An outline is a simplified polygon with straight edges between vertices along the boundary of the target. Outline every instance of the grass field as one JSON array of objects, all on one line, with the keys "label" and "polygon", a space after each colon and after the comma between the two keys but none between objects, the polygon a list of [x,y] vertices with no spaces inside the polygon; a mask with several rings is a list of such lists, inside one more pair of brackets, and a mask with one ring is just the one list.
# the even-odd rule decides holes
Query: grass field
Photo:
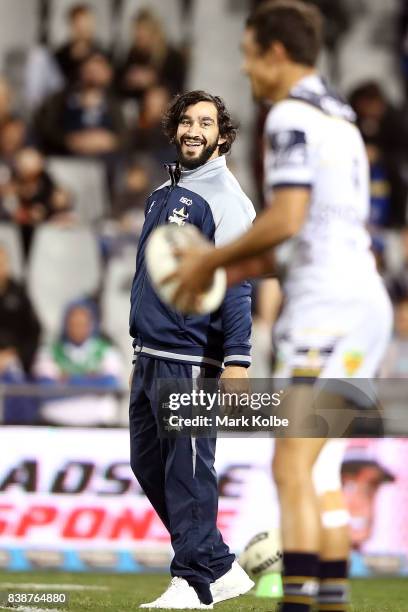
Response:
[{"label": "grass field", "polygon": [[[39,610],[66,610],[78,612],[94,611],[127,612],[138,609],[140,603],[154,599],[164,590],[168,582],[168,577],[161,575],[122,575],[100,574],[34,573],[4,573],[0,574],[0,592],[2,592],[2,604],[6,593],[56,592],[63,592],[68,594],[69,602],[65,607],[58,604],[18,604],[17,610],[24,612]],[[374,580],[354,580],[352,584],[353,599],[352,612],[408,612],[408,579],[376,579]],[[217,604],[214,609],[220,612],[260,612],[265,611],[274,612],[275,606],[272,600],[247,595],[226,603]],[[9,604],[5,604],[0,610],[13,609]]]}]

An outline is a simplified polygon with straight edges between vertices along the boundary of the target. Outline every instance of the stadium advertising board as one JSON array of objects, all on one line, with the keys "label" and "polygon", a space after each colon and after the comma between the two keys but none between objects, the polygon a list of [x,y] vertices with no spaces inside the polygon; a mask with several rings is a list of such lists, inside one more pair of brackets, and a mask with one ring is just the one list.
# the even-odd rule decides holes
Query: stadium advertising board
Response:
[{"label": "stadium advertising board", "polygon": [[[75,429],[7,427],[0,430],[0,568],[19,570],[46,568],[83,571],[102,569],[113,571],[140,571],[166,567],[172,557],[167,532],[133,477],[129,466],[128,433],[122,429]],[[356,441],[349,444],[343,467],[343,479],[352,517],[352,532],[355,549],[353,560],[354,573],[362,575],[384,573],[408,573],[408,440],[388,440]],[[270,477],[270,466],[273,449],[271,439],[253,437],[245,439],[220,438],[217,451],[217,467],[220,489],[219,526],[234,551],[240,552],[253,534],[277,525],[279,516],[276,493]]]}]

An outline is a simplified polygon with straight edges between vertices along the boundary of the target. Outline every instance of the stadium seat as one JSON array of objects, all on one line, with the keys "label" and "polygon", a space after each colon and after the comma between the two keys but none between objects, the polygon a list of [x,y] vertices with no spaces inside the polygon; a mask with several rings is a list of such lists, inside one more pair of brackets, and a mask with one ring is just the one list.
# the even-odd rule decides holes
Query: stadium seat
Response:
[{"label": "stadium seat", "polygon": [[63,85],[63,78],[52,55],[47,47],[41,45],[37,45],[30,49],[27,55],[24,68],[23,85],[23,96],[25,105],[30,113],[40,106],[44,99],[61,89]]},{"label": "stadium seat", "polygon": [[104,288],[102,296],[102,329],[114,339],[116,344],[120,349],[127,362],[130,363],[131,351],[131,343],[129,335],[129,324],[128,326],[130,303],[130,294],[132,282],[135,271],[136,247],[129,245],[120,256],[114,257],[109,262],[104,278]]},{"label": "stadium seat", "polygon": [[[252,144],[253,132],[252,127],[254,118],[252,97],[248,80],[241,71],[241,56],[239,52],[239,44],[243,31],[243,25],[249,9],[244,3],[227,0],[219,0],[213,3],[206,0],[197,0],[193,3],[191,36],[193,42],[190,67],[187,88],[207,90],[222,97],[234,118],[238,120],[240,126],[239,135],[233,147],[231,158],[234,163],[234,172],[244,190],[251,194],[253,189],[251,172],[248,162],[248,146]],[[222,53],[217,54],[217,61],[209,61],[209,49],[222,49]],[[224,41],[233,41],[226,45]]]},{"label": "stadium seat", "polygon": [[[102,328],[112,339],[121,352],[124,363],[124,383],[125,389],[132,367],[132,356],[133,352],[129,330],[130,291],[135,270],[136,248],[129,245],[120,256],[111,259],[107,268],[101,306],[102,314]],[[125,395],[121,401],[118,413],[120,422],[125,425],[128,420],[129,397]]]},{"label": "stadium seat", "polygon": [[87,223],[95,221],[101,218],[108,209],[106,176],[104,166],[99,162],[95,160],[87,160],[75,158],[68,158],[50,157],[47,161],[47,166],[51,174],[60,185],[65,188],[72,194],[74,209],[78,214],[80,221]]},{"label": "stadium seat", "polygon": [[36,42],[38,33],[39,19],[39,0],[21,0],[17,2],[9,1],[11,2],[4,1],[0,2],[0,71],[4,73],[6,67],[5,65],[6,55],[15,50],[23,50],[28,51]]},{"label": "stadium seat", "polygon": [[61,320],[66,304],[74,299],[95,293],[99,288],[101,277],[101,267],[97,239],[91,230],[86,227],[65,227],[52,224],[45,224],[38,228],[33,241],[28,270],[28,286],[29,292],[45,330],[47,334],[53,336],[60,331]]},{"label": "stadium seat", "polygon": [[11,270],[13,278],[20,279],[24,276],[23,255],[20,233],[18,229],[10,223],[2,222],[0,225],[0,246],[5,248],[8,254],[10,261]]},{"label": "stadium seat", "polygon": [[380,40],[378,33],[382,23],[390,23],[393,17],[389,3],[383,3],[383,10],[378,5],[375,11],[370,11],[364,14],[354,22],[352,27],[343,38],[340,45],[338,61],[339,65],[339,85],[342,92],[347,94],[364,80],[375,80],[380,82],[390,98],[398,101],[401,96],[401,87],[398,63],[395,53],[396,41]]},{"label": "stadium seat", "polygon": [[[239,118],[240,124],[245,124],[253,119],[253,108],[249,83],[241,71],[241,56],[239,52],[239,44],[248,10],[239,2],[235,10],[231,11],[232,3],[228,0],[220,0],[214,3],[203,0],[198,0],[193,4],[192,27],[192,38],[194,42],[192,51],[189,88],[194,89],[207,89],[223,97],[234,116]],[[220,49],[224,51],[217,55],[217,62],[209,61],[209,49]],[[226,46],[225,40],[233,42]],[[202,31],[206,31],[206,36],[202,36]]]},{"label": "stadium seat", "polygon": [[402,240],[400,231],[393,230],[389,230],[383,233],[384,243],[385,246],[384,251],[384,257],[386,265],[386,268],[390,275],[395,277],[399,275],[404,266],[404,254]]}]

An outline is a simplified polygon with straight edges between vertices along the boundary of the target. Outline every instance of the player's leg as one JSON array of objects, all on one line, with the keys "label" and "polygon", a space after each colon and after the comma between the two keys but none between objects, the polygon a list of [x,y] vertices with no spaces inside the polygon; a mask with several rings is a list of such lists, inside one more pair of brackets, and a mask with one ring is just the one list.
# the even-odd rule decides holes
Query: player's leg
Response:
[{"label": "player's leg", "polygon": [[[341,490],[341,479],[340,474],[344,445],[342,440],[334,440],[322,452],[316,466],[316,484],[320,493],[322,523],[323,527],[322,533],[319,600],[319,612],[327,612],[331,610],[342,612],[348,610],[349,597],[348,577],[349,537],[348,518]],[[349,384],[356,388],[361,396],[369,400],[371,395],[369,379],[374,377],[379,367],[390,338],[392,323],[392,312],[388,297],[380,285],[377,290],[367,297],[367,302],[353,303],[353,313],[349,330],[337,343],[321,374],[324,379],[343,379],[347,377],[356,379]],[[331,465],[329,473],[325,465]]]},{"label": "player's leg", "polygon": [[144,356],[139,356],[136,362],[131,383],[129,414],[131,467],[144,492],[168,530],[170,527],[165,498],[165,465],[162,459],[160,443],[156,419],[152,409],[150,401],[146,394],[146,385],[150,385],[152,360]]},{"label": "player's leg", "polygon": [[273,464],[273,472],[278,491],[281,510],[281,522],[283,547],[284,583],[284,597],[281,608],[282,612],[309,612],[315,601],[318,589],[319,556],[321,527],[319,505],[312,478],[313,465],[325,443],[325,439],[277,439]]},{"label": "player's leg", "polygon": [[[286,612],[298,612],[309,611],[318,591],[318,578],[320,538],[321,529],[319,505],[312,479],[313,466],[326,441],[318,438],[302,439],[276,439],[273,466],[273,475],[277,486],[281,510],[281,523],[284,554],[284,600],[280,608]],[[311,405],[314,381],[319,372],[320,363],[309,362],[308,353],[304,348],[308,346],[309,336],[305,337],[294,328],[292,319],[285,311],[275,327],[276,366],[274,376],[279,380],[278,385],[286,386],[299,376],[310,376],[310,384],[289,384],[287,397],[291,398],[290,404],[286,403],[287,415],[292,423],[304,418],[306,406]]]},{"label": "player's leg", "polygon": [[[144,357],[139,358],[143,364],[135,373],[132,386],[134,393],[131,399],[131,420],[133,424],[131,428],[132,449],[132,468],[137,475],[143,488],[156,510],[161,510],[171,537],[172,545],[175,553],[171,566],[172,581],[166,591],[155,600],[140,606],[141,608],[158,609],[212,609],[211,596],[209,585],[214,576],[208,562],[212,542],[216,543],[216,537],[211,541],[202,543],[200,539],[200,522],[203,518],[206,508],[201,498],[203,494],[194,479],[195,448],[190,437],[170,435],[166,438],[166,431],[162,419],[168,416],[161,411],[160,380],[167,386],[170,380],[185,381],[191,378],[191,366],[174,362]],[[193,586],[202,579],[204,583],[209,602],[208,606],[202,602]],[[141,393],[137,377],[138,373],[143,382]],[[144,407],[147,401],[148,409]],[[139,438],[142,434],[144,441]]]},{"label": "player's leg", "polygon": [[325,612],[331,610],[346,610],[350,598],[348,580],[348,561],[350,545],[349,530],[349,516],[341,489],[341,482],[340,471],[346,440],[340,439],[328,441],[319,456],[314,468],[314,480],[319,499],[322,524],[322,533],[320,553],[318,608],[319,612]]},{"label": "player's leg", "polygon": [[[202,602],[209,603],[212,599],[210,585],[229,570],[234,560],[234,556],[224,542],[216,524],[218,509],[218,485],[214,465],[216,444],[215,438],[203,437],[178,437],[166,441],[167,472],[166,470],[166,497],[171,518],[175,554],[171,567],[172,575],[183,576],[196,590]],[[194,388],[205,378],[218,379],[220,373],[218,369],[182,365],[178,375],[191,378]]]},{"label": "player's leg", "polygon": [[[161,449],[161,458],[165,466],[165,479],[163,487],[174,555],[171,565],[171,573],[174,578],[181,579],[193,588],[198,601],[204,605],[211,604],[212,596],[210,585],[230,570],[235,557],[224,542],[216,524],[218,508],[218,485],[214,465],[216,441],[212,438],[187,435],[185,430],[181,435],[162,436],[160,441]],[[157,380],[174,380],[182,383],[183,392],[187,391],[184,382],[192,388],[198,375],[203,376],[203,369],[183,363],[155,360],[155,370],[151,377],[151,385],[147,389],[157,421],[161,419],[160,410],[160,399],[157,395]],[[212,369],[212,378],[219,377],[219,370]],[[164,599],[172,599],[174,594],[170,593]],[[186,598],[190,598],[190,594],[186,591]]]},{"label": "player's leg", "polygon": [[216,525],[218,505],[218,494],[216,478],[213,466],[216,440],[204,438],[180,438],[168,441],[167,455],[166,498],[172,527],[171,532],[175,554],[171,566],[171,575],[184,577],[195,589],[201,601],[208,604],[213,600],[210,585],[223,575],[229,571],[234,560]]}]

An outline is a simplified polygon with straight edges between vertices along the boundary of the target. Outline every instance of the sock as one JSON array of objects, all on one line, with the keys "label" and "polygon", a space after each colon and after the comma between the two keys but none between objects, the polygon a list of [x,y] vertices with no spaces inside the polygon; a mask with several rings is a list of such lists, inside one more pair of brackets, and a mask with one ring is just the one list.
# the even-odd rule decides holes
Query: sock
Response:
[{"label": "sock", "polygon": [[310,612],[315,602],[319,587],[318,582],[319,559],[318,555],[310,553],[284,552],[283,557],[283,565],[284,569],[283,582],[284,595],[280,610],[282,612]]},{"label": "sock", "polygon": [[337,561],[320,561],[319,576],[320,581],[318,597],[318,612],[347,612],[349,609],[349,587],[347,578],[348,574],[348,564],[346,560],[341,560]]}]

